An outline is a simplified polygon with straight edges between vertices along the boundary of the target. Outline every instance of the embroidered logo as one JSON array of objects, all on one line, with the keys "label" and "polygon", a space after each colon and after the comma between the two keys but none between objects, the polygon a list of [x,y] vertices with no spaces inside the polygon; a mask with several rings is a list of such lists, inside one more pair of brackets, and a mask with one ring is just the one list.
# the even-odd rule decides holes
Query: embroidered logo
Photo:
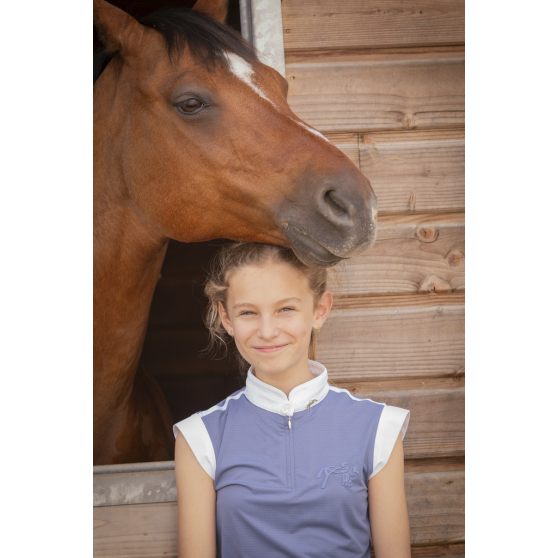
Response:
[{"label": "embroidered logo", "polygon": [[333,466],[326,467],[321,469],[318,473],[316,477],[317,479],[321,477],[322,473],[324,473],[324,480],[322,484],[322,489],[326,487],[327,480],[332,473],[340,474],[342,478],[342,486],[353,486],[353,480],[358,474],[357,469],[351,464],[345,461],[341,466],[337,467]]}]

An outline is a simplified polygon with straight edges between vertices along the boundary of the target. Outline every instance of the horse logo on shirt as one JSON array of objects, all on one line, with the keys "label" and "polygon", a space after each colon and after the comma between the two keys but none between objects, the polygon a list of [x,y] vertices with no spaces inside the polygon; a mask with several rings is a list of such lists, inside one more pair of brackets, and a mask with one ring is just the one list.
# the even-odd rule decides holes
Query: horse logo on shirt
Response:
[{"label": "horse logo on shirt", "polygon": [[322,489],[326,487],[327,480],[332,473],[340,474],[342,477],[342,486],[353,486],[353,479],[358,473],[356,468],[351,464],[345,461],[341,466],[337,467],[333,466],[326,467],[321,469],[317,474],[316,478],[320,478],[323,471],[324,475],[324,480],[322,484]]}]

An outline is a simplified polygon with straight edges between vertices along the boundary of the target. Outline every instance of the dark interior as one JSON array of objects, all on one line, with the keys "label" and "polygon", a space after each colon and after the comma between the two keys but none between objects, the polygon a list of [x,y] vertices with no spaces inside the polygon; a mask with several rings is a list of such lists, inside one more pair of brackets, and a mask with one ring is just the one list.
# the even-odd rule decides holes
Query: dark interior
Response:
[{"label": "dark interior", "polygon": [[239,371],[230,353],[226,358],[214,359],[198,354],[207,346],[208,334],[203,322],[203,314],[206,304],[203,292],[203,283],[210,258],[227,239],[200,243],[182,243],[171,240],[152,303],[146,338],[140,362],[157,380],[166,397],[175,421],[183,419],[197,411],[206,409],[219,402],[244,385],[244,380],[239,377]]}]

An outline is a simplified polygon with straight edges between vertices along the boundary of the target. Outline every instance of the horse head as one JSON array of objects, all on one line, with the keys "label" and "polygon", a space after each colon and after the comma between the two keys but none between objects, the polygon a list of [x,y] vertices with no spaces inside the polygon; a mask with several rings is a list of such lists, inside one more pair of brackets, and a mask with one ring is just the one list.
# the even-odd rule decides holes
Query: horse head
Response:
[{"label": "horse head", "polygon": [[[196,242],[219,238],[272,243],[292,247],[299,258],[308,265],[327,267],[367,250],[375,240],[377,209],[375,195],[368,180],[336,146],[293,114],[287,102],[288,82],[276,70],[259,61],[252,45],[224,24],[227,2],[198,1],[192,10],[166,10],[138,20],[103,0],[94,0],[94,21],[111,59],[94,86],[94,117],[95,183],[102,183],[112,197],[133,208],[142,224],[155,236],[187,242]],[[99,205],[106,205],[107,193],[102,193]]]}]

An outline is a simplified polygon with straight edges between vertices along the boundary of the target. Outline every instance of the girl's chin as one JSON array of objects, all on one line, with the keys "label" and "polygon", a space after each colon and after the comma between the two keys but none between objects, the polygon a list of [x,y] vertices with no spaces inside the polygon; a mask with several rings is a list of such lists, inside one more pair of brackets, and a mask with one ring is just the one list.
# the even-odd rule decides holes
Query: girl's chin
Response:
[{"label": "girl's chin", "polygon": [[[277,374],[286,370],[296,365],[305,355],[298,357],[290,352],[283,349],[282,350],[274,353],[265,354],[258,351],[254,351],[249,354],[250,358],[249,362],[258,370],[266,374]],[[284,348],[288,348],[292,345],[288,345]]]}]

